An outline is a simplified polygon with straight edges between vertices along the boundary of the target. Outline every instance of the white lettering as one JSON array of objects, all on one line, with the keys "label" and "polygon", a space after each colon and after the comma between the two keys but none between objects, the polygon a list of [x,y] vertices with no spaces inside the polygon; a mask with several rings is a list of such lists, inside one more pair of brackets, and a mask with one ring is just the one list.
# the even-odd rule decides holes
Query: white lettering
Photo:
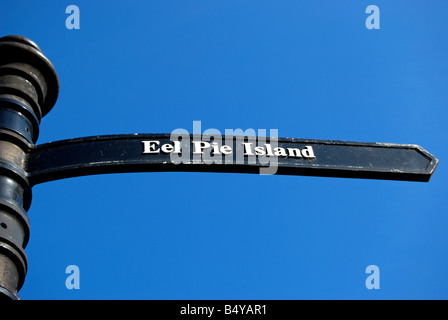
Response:
[{"label": "white lettering", "polygon": [[190,304],[187,304],[187,307],[181,307],[180,314],[185,315],[206,315],[209,317],[211,317],[213,315],[214,307],[200,307],[190,306]]},{"label": "white lettering", "polygon": [[244,147],[244,155],[251,156],[255,155],[254,154],[252,151],[252,143],[246,143],[244,142],[242,143]]},{"label": "white lettering", "polygon": [[286,157],[287,155],[285,149],[280,147],[276,147],[275,149],[274,147],[274,155],[278,157]]},{"label": "white lettering", "polygon": [[219,155],[221,154],[220,149],[220,148],[217,142],[212,142],[211,144],[213,151],[212,149],[212,154],[215,155],[215,154]]},{"label": "white lettering", "polygon": [[232,153],[232,147],[228,145],[223,145],[220,149],[221,153],[227,155]]},{"label": "white lettering", "polygon": [[178,154],[182,152],[181,151],[180,141],[174,141],[174,150],[171,152],[176,153]]},{"label": "white lettering", "polygon": [[266,155],[269,156],[274,156],[272,149],[272,146],[269,144],[265,144],[266,150]]},{"label": "white lettering", "polygon": [[302,157],[300,149],[296,148],[287,148],[289,157]]},{"label": "white lettering", "polygon": [[160,151],[159,149],[155,149],[155,147],[159,145],[161,143],[158,141],[142,141],[143,145],[144,145],[144,149],[143,154],[160,153]]},{"label": "white lettering", "polygon": [[193,154],[203,154],[203,150],[211,147],[210,143],[203,141],[192,141],[194,147],[193,150]]},{"label": "white lettering", "polygon": [[303,157],[308,158],[315,158],[314,152],[312,146],[306,146],[302,151],[302,153]]},{"label": "white lettering", "polygon": [[[198,161],[202,161],[207,164],[216,163],[222,164],[222,155],[229,155],[233,153],[233,146],[225,144],[221,145],[219,142],[195,141],[190,141],[187,135],[182,135],[180,140],[174,141],[171,143],[165,143],[161,145],[161,142],[156,140],[152,141],[142,141],[143,147],[143,154],[160,154],[160,153],[181,155],[183,160],[174,164],[190,162],[190,145],[193,144],[193,157]],[[268,157],[274,159],[281,157],[300,158],[314,159],[316,157],[312,146],[306,146],[302,149],[298,148],[292,148],[274,147],[269,143],[265,143],[261,145],[257,145],[251,142],[241,142],[239,145],[237,142],[236,146],[240,145],[241,153],[250,159],[254,156],[260,157],[257,161],[263,165],[266,161],[262,162],[262,158]]]},{"label": "white lettering", "polygon": [[255,150],[255,154],[258,156],[262,156],[266,155],[266,153],[263,147],[259,146],[258,146],[254,148]]},{"label": "white lettering", "polygon": [[174,150],[174,146],[170,144],[165,144],[161,146],[161,151],[165,153],[170,153]]}]

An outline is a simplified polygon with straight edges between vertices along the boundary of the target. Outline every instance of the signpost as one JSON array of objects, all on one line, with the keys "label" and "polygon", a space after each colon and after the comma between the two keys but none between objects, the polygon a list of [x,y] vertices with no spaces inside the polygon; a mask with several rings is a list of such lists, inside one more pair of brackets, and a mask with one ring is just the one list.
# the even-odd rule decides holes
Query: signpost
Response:
[{"label": "signpost", "polygon": [[27,269],[27,258],[24,250],[29,238],[29,221],[26,213],[31,205],[31,187],[37,184],[59,179],[86,175],[110,173],[172,171],[241,173],[263,173],[264,168],[270,174],[318,176],[415,181],[429,181],[438,163],[436,158],[419,146],[412,145],[266,137],[232,136],[221,137],[192,134],[135,134],[86,137],[48,143],[36,146],[41,118],[49,112],[57,100],[59,85],[58,77],[52,65],[35,43],[21,36],[0,37],[0,298],[19,299],[18,292],[23,285]]},{"label": "signpost", "polygon": [[28,153],[29,159],[25,168],[31,185],[64,178],[104,173],[179,171],[202,172],[257,173],[272,157],[276,160],[277,170],[275,174],[380,179],[416,181],[428,181],[437,166],[437,159],[417,145],[409,145],[318,140],[306,140],[286,138],[275,139],[275,148],[268,139],[266,143],[259,144],[244,137],[225,137],[230,144],[221,143],[214,146],[210,136],[202,136],[195,139],[193,135],[185,136],[180,140],[171,141],[170,134],[136,134],[134,135],[117,135],[88,137],[54,142],[32,147]]}]

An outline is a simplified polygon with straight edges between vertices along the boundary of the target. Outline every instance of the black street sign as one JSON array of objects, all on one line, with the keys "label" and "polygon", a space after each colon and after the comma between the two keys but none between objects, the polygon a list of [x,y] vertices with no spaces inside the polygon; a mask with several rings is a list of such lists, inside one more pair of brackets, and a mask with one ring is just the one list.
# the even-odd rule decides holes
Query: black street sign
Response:
[{"label": "black street sign", "polygon": [[135,134],[87,137],[54,142],[36,146],[30,149],[28,164],[26,168],[31,185],[53,180],[78,176],[107,173],[177,171],[198,172],[259,173],[261,168],[272,168],[271,172],[276,174],[396,180],[419,181],[428,181],[437,166],[438,160],[418,145],[317,140],[310,140],[287,138],[270,139],[269,137],[221,137],[184,135],[171,141],[169,134]]},{"label": "black street sign", "polygon": [[36,146],[41,118],[53,108],[59,94],[59,79],[53,66],[34,42],[22,36],[7,36],[0,39],[0,299],[19,299],[18,292],[24,283],[28,265],[25,250],[30,236],[30,226],[27,212],[31,205],[32,187],[37,184],[58,179],[87,175],[109,173],[171,171],[247,173],[318,176],[419,181],[429,181],[439,161],[419,146],[381,143],[362,143],[354,142],[246,136],[215,136],[184,134],[141,134],[86,137],[49,143]]}]

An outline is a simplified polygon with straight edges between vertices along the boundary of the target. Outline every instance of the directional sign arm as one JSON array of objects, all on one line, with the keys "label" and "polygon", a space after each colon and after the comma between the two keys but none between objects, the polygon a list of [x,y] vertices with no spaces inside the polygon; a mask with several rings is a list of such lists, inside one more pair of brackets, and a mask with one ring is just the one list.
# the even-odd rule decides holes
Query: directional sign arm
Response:
[{"label": "directional sign arm", "polygon": [[[36,146],[29,150],[27,167],[28,177],[32,185],[48,181],[78,176],[109,173],[174,171],[197,172],[258,173],[261,168],[273,165],[273,160],[277,161],[277,174],[376,179],[418,181],[428,181],[437,166],[438,160],[422,148],[416,145],[350,142],[344,141],[312,140],[285,138],[271,139],[260,143],[259,139],[252,141],[246,137],[233,137],[216,144],[214,149],[199,141],[205,141],[210,144],[213,140],[205,136],[200,137],[186,136],[191,147],[186,151],[188,145],[183,144],[182,151],[185,157],[181,162],[173,162],[173,151],[176,147],[168,134],[137,134],[129,135],[98,136],[59,141]],[[213,151],[221,152],[220,156],[209,157]],[[240,150],[242,157],[237,159],[236,150]],[[229,139],[228,148],[222,147]],[[199,151],[203,151],[203,155],[198,155]],[[202,146],[202,150],[194,149]]]}]

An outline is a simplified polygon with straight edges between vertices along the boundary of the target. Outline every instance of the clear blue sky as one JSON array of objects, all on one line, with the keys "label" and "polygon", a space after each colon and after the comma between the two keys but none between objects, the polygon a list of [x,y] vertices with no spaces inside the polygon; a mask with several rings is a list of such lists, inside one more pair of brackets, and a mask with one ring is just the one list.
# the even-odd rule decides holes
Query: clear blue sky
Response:
[{"label": "clear blue sky", "polygon": [[[278,129],[280,137],[419,144],[441,160],[430,183],[308,177],[205,173],[136,173],[81,177],[35,185],[30,211],[31,235],[27,251],[29,270],[20,295],[22,299],[448,299],[448,241],[447,152],[448,5],[447,1],[319,0],[312,1],[220,0],[44,1],[2,0],[0,4],[0,35],[19,34],[34,40],[54,65],[60,78],[61,90],[56,106],[42,121],[38,143],[85,136],[133,133],[168,133],[180,127],[192,131],[193,121],[201,120],[203,129]],[[77,265],[80,270],[80,290],[68,290],[65,285],[67,265]],[[366,29],[366,6],[374,4],[380,8],[380,30]],[[80,10],[80,30],[66,29],[66,6],[77,5]],[[367,290],[365,268],[376,264],[380,270],[380,289]]]}]

